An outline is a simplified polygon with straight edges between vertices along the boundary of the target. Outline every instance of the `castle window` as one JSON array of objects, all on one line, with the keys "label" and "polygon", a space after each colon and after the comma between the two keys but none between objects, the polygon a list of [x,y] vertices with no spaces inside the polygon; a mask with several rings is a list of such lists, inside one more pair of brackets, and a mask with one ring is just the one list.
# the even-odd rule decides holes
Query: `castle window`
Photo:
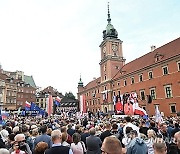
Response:
[{"label": "castle window", "polygon": [[127,84],[126,80],[124,80],[124,86],[128,85]]},{"label": "castle window", "polygon": [[107,78],[105,74],[104,79],[105,81]]},{"label": "castle window", "polygon": [[180,60],[178,63],[177,61],[178,71],[180,71]]},{"label": "castle window", "polygon": [[131,84],[134,84],[134,77],[131,77]]},{"label": "castle window", "polygon": [[139,82],[142,82],[143,80],[143,75],[141,75],[143,74],[139,75]]},{"label": "castle window", "polygon": [[172,98],[172,92],[171,85],[166,85],[165,87],[164,85],[165,91],[165,97],[168,98]]},{"label": "castle window", "polygon": [[141,100],[145,100],[145,91],[143,90],[141,90],[140,93]]},{"label": "castle window", "polygon": [[156,99],[156,95],[155,88],[151,88],[150,90],[150,94],[153,100]]},{"label": "castle window", "polygon": [[119,87],[120,83],[120,82],[118,82],[117,84]]},{"label": "castle window", "polygon": [[166,66],[162,67],[163,73],[163,75],[167,75],[168,73],[168,68],[169,67]]},{"label": "castle window", "polygon": [[149,79],[152,79],[153,78],[153,74],[151,70],[150,72],[148,72]]},{"label": "castle window", "polygon": [[176,106],[177,105],[173,104],[171,106],[170,104],[170,109],[171,113],[176,113]]}]

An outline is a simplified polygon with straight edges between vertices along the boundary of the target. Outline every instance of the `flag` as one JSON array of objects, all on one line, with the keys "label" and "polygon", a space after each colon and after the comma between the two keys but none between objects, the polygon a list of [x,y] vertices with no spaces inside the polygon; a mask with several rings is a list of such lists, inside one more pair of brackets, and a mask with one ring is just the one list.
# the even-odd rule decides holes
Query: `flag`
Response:
[{"label": "flag", "polygon": [[155,115],[155,121],[159,123],[160,125],[162,122],[162,118],[161,114],[157,105],[156,104]]},{"label": "flag", "polygon": [[25,103],[25,107],[31,108],[29,107],[31,107],[31,103],[30,103],[26,101]]},{"label": "flag", "polygon": [[85,95],[80,95],[80,112],[83,116],[83,113],[86,113],[86,106],[85,99]]},{"label": "flag", "polygon": [[47,111],[49,117],[52,113],[53,111],[53,100],[52,95],[49,94],[49,96],[47,100]]},{"label": "flag", "polygon": [[25,104],[25,111],[29,111],[31,108],[31,103],[30,103],[26,101]]},{"label": "flag", "polygon": [[140,115],[143,116],[147,115],[146,111],[142,108],[138,106],[138,108],[137,106],[134,110],[134,114],[136,115]]},{"label": "flag", "polygon": [[58,96],[57,96],[54,102],[54,103],[56,106],[60,106],[61,98]]}]

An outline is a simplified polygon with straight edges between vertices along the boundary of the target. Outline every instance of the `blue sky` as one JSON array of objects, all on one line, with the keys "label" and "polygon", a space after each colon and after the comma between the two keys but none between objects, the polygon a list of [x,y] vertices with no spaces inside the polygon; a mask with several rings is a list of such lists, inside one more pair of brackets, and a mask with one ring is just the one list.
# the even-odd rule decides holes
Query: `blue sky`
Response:
[{"label": "blue sky", "polygon": [[[100,59],[100,51],[99,46],[102,40],[102,32],[105,28],[107,24],[107,0],[33,0],[29,1],[25,0],[0,0],[0,53],[1,55],[0,62],[4,70],[14,71],[19,70],[24,71],[26,75],[32,75],[37,85],[44,88],[51,85],[59,91],[63,93],[71,91],[76,95],[77,91],[77,85],[80,74],[85,85],[95,77],[100,77],[100,69],[99,65]],[[135,0],[109,0],[110,4],[110,11],[112,23],[118,32],[118,36],[123,42],[123,54],[127,63],[149,52],[151,44],[159,47],[179,37],[180,37],[180,0]]]}]

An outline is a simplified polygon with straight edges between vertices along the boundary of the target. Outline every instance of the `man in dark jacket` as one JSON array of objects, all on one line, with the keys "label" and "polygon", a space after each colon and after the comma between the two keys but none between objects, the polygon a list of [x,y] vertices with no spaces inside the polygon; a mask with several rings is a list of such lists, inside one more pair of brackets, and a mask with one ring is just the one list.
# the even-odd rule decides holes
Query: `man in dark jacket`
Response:
[{"label": "man in dark jacket", "polygon": [[106,137],[113,135],[111,132],[111,126],[110,122],[106,122],[105,127],[105,131],[101,133],[100,138],[102,142],[103,142]]},{"label": "man in dark jacket", "polygon": [[48,148],[50,148],[52,146],[52,142],[50,136],[49,136],[45,133],[47,133],[47,127],[48,126],[44,125],[42,126],[41,126],[40,130],[42,134],[39,136],[35,138],[34,142],[34,146],[32,147],[36,147],[37,144],[42,141],[42,142],[46,142],[48,144]]},{"label": "man in dark jacket", "polygon": [[101,152],[100,148],[102,144],[102,143],[99,137],[95,136],[95,128],[93,128],[95,127],[91,128],[89,132],[90,132],[90,136],[86,138],[87,152],[87,154],[101,154]]},{"label": "man in dark jacket", "polygon": [[56,130],[52,131],[51,135],[52,141],[53,143],[51,148],[46,150],[45,153],[46,154],[73,154],[72,150],[68,147],[64,146],[61,145],[62,139],[62,135],[60,131],[61,130]]}]

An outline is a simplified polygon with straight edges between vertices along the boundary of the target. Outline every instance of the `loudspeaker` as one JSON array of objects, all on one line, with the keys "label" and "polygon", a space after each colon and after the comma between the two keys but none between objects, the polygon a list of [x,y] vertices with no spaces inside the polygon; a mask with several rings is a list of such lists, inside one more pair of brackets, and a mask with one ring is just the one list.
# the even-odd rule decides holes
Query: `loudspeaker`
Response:
[{"label": "loudspeaker", "polygon": [[152,99],[151,95],[147,95],[147,103],[150,103],[148,104],[152,103]]}]

